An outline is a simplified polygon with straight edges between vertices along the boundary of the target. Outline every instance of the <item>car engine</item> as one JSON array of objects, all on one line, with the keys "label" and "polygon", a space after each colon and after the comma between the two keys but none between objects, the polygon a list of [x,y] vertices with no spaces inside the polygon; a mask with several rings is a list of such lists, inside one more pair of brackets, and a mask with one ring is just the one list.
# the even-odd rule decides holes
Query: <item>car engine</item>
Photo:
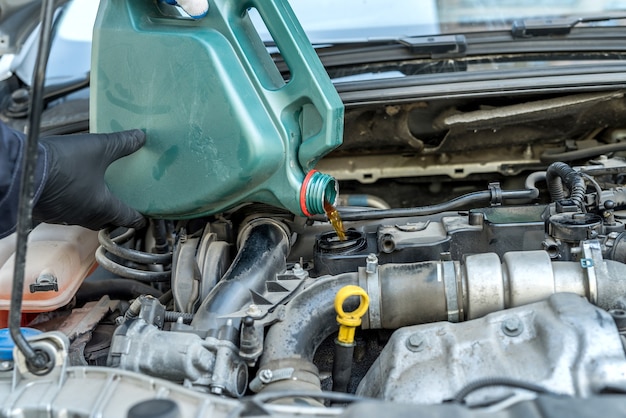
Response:
[{"label": "car engine", "polygon": [[[98,372],[104,380],[137,379],[157,391],[153,378],[164,379],[197,401],[211,393],[223,400],[275,395],[280,400],[306,409],[323,406],[326,392],[421,406],[451,403],[476,406],[505,405],[543,393],[581,399],[622,390],[626,377],[623,333],[626,328],[626,234],[624,222],[626,159],[602,152],[607,145],[597,145],[600,155],[578,166],[559,161],[546,164],[547,169],[505,176],[492,174],[484,189],[421,206],[397,208],[388,204],[403,198],[400,193],[376,193],[377,182],[344,181],[349,192],[340,194],[339,207],[346,239],[341,240],[325,217],[302,218],[265,204],[246,204],[224,214],[186,221],[153,220],[146,230],[103,230],[97,233],[79,227],[39,225],[31,235],[31,251],[49,255],[52,247],[60,249],[56,256],[40,259],[25,288],[23,323],[46,333],[35,336],[59,358],[54,370],[72,375],[75,385],[88,382]],[[416,185],[395,177],[391,181],[416,193],[409,199],[428,201],[420,195],[442,177],[414,177]],[[22,384],[35,378],[16,354],[15,364],[5,360],[4,384],[10,386],[16,372]],[[353,143],[322,161],[340,178],[344,155]],[[10,281],[10,237],[3,240],[5,264],[0,277]],[[486,177],[460,179],[455,184],[464,188]],[[86,279],[82,279],[93,263],[92,250],[100,267]],[[500,143],[484,151],[488,153],[511,145]],[[124,405],[137,399],[118,393]],[[613,94],[614,105],[623,103],[622,95]],[[518,189],[501,187],[519,182]],[[22,396],[33,398],[30,388]],[[8,294],[1,308],[8,308]]]},{"label": "car engine", "polygon": [[[343,144],[316,165],[337,180],[339,193],[328,215],[299,216],[265,203],[244,203],[220,213],[184,220],[153,218],[145,229],[107,229],[95,232],[77,226],[38,224],[30,235],[20,322],[33,347],[47,354],[48,363],[35,369],[10,340],[7,329],[0,330],[0,415],[12,417],[136,417],[377,416],[561,416],[565,410],[585,416],[603,408],[618,416],[626,389],[626,139],[624,91],[612,85],[572,86],[556,76],[534,91],[527,75],[521,88],[511,77],[495,86],[490,78],[478,87],[468,78],[450,87],[444,78],[427,83],[336,81],[345,77],[384,70],[384,64],[326,66],[346,108]],[[85,86],[85,79],[49,94],[41,118],[42,134],[84,131],[88,125],[88,101],[79,94]],[[29,90],[12,78],[1,82],[0,119],[23,131]],[[17,237],[0,239],[0,327],[8,326]],[[425,64],[395,61],[393,67],[409,71]],[[479,58],[466,60],[463,65],[484,65]]]}]

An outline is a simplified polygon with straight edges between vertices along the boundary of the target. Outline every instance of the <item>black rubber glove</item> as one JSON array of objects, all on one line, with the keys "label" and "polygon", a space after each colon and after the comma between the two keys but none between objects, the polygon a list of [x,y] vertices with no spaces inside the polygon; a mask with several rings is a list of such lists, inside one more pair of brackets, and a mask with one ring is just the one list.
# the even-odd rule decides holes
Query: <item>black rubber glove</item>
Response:
[{"label": "black rubber glove", "polygon": [[93,230],[98,230],[106,227],[119,226],[142,228],[145,224],[145,219],[141,214],[123,203],[112,194],[104,182],[105,171],[112,162],[137,150],[145,143],[145,135],[140,129],[116,133],[106,134],[81,134],[41,138],[40,142],[45,150],[45,180],[41,194],[34,207],[33,218],[38,221],[61,224],[80,225]]}]

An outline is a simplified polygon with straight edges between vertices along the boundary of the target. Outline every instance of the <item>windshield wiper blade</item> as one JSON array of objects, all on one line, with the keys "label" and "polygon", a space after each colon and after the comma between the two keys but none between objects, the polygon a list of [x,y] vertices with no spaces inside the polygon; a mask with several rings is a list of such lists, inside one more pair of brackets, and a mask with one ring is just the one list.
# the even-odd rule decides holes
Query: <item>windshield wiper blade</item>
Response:
[{"label": "windshield wiper blade", "polygon": [[414,37],[406,37],[398,40],[399,43],[408,47],[411,54],[418,55],[428,55],[432,58],[455,57],[464,56],[467,49],[467,42],[464,35],[434,35],[436,36]]},{"label": "windshield wiper blade", "polygon": [[617,20],[626,19],[626,15],[620,15],[616,16],[604,16],[582,17],[568,18],[546,19],[527,19],[517,20],[513,22],[511,30],[513,38],[526,38],[538,36],[565,35],[569,34],[576,25],[583,23],[590,23]]}]

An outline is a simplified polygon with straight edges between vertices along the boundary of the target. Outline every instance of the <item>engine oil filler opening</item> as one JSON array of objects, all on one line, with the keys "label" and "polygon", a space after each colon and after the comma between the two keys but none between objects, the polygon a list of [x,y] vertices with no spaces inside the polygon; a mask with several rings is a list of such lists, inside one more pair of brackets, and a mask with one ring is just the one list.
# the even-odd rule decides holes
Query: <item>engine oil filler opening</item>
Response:
[{"label": "engine oil filler opening", "polygon": [[345,254],[359,251],[363,249],[367,246],[365,235],[357,230],[350,230],[344,231],[345,236],[345,240],[341,241],[335,232],[327,232],[320,235],[317,244],[320,252],[330,254]]}]

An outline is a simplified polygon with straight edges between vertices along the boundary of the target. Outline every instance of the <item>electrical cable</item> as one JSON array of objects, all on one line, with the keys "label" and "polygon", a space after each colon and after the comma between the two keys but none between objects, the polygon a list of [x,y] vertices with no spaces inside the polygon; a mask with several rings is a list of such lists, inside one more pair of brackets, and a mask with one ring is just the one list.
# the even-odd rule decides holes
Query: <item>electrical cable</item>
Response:
[{"label": "electrical cable", "polygon": [[465,403],[465,398],[471,393],[484,388],[496,386],[506,387],[526,390],[540,394],[544,394],[556,396],[564,396],[561,394],[553,392],[537,384],[515,379],[503,377],[488,377],[470,382],[455,394],[452,401],[461,404]]},{"label": "electrical cable", "polygon": [[188,313],[173,311],[166,311],[164,315],[164,321],[167,322],[177,322],[178,319],[182,318],[183,323],[188,324],[193,320],[193,315],[192,313]]},{"label": "electrical cable", "polygon": [[372,401],[372,398],[367,398],[349,393],[341,392],[319,391],[293,390],[295,391],[285,390],[281,390],[277,391],[272,391],[257,393],[249,398],[258,402],[263,403],[286,398],[303,397],[327,400],[337,402],[350,403],[348,402]]},{"label": "electrical cable", "polygon": [[556,162],[551,164],[546,171],[546,180],[552,201],[555,202],[565,199],[565,193],[563,189],[563,183],[569,190],[569,199],[579,208],[581,212],[585,212],[584,198],[586,190],[586,185],[580,173],[572,168],[567,164],[562,162]]},{"label": "electrical cable", "polygon": [[51,43],[54,9],[54,0],[43,0],[41,7],[41,21],[39,43],[33,78],[33,90],[29,116],[28,130],[23,154],[19,204],[16,229],[17,235],[14,270],[9,319],[10,334],[18,350],[24,355],[28,369],[34,374],[44,375],[51,371],[54,366],[54,360],[43,350],[33,348],[21,333],[21,316],[28,236],[32,227],[32,217],[34,190],[34,178],[38,153],[38,139],[40,131],[41,116],[43,109],[43,91],[48,57]]},{"label": "electrical cable", "polygon": [[583,172],[580,173],[584,180],[585,180],[591,184],[596,192],[596,196],[595,199],[598,209],[600,209],[602,192],[602,189],[598,182],[591,176],[590,175]]}]

